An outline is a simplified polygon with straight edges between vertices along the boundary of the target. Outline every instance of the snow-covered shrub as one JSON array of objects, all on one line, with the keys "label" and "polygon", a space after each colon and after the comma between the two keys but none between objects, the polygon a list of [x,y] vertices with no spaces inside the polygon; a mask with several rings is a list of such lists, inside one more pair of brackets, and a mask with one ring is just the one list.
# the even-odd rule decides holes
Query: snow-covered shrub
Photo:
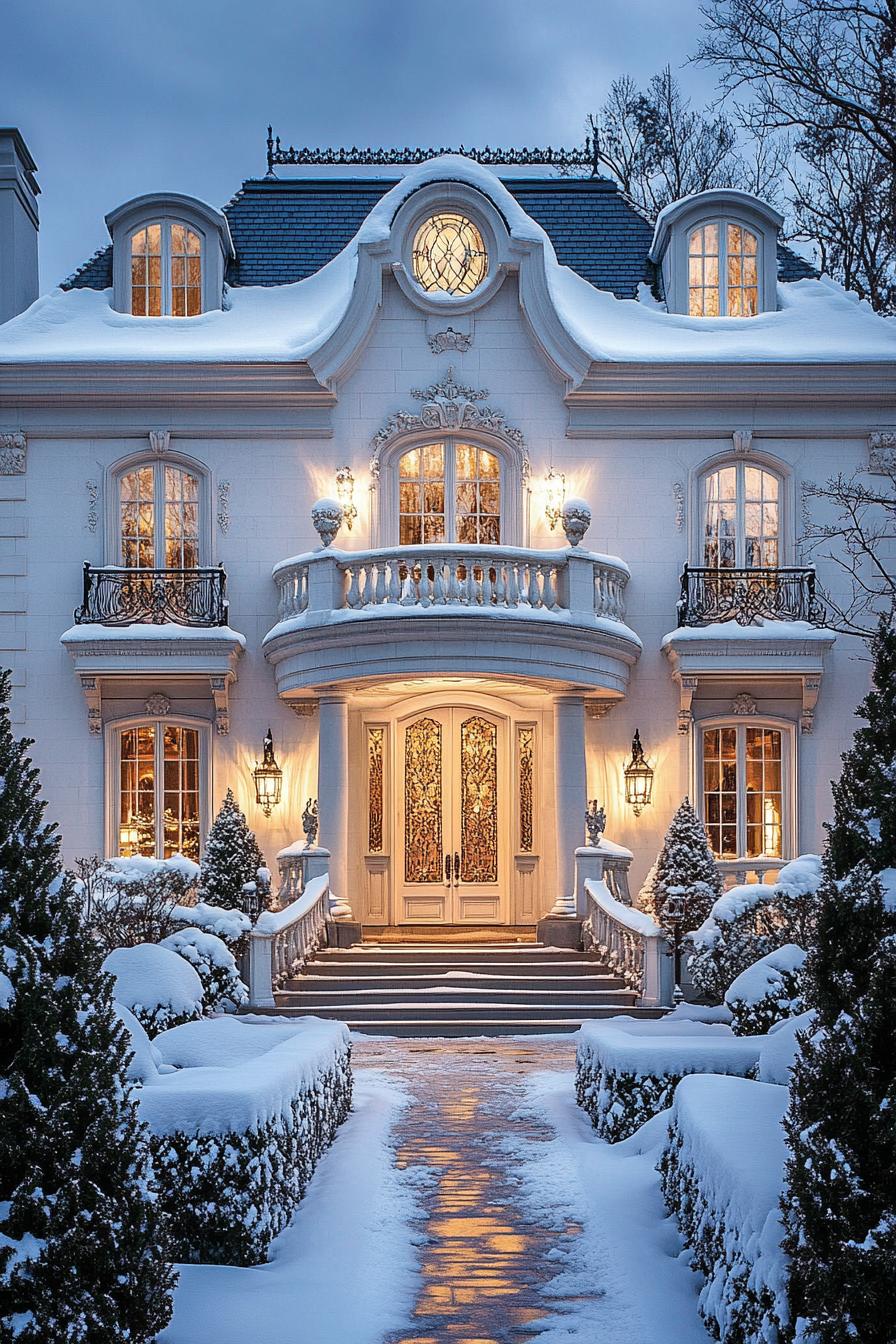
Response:
[{"label": "snow-covered shrub", "polygon": [[160,1053],[154,1046],[143,1026],[129,1009],[117,1000],[112,1000],[115,1013],[125,1028],[129,1037],[130,1052],[126,1069],[126,1077],[133,1082],[143,1083],[157,1077],[163,1064]]},{"label": "snow-covered shrub", "polygon": [[817,893],[822,877],[821,858],[808,853],[782,867],[774,884],[753,883],[732,887],[716,900],[708,917],[689,939],[693,949],[688,964],[693,981],[704,995],[718,1003],[738,975],[767,954],[789,943],[808,948],[813,936]]},{"label": "snow-covered shrub", "polygon": [[116,948],[103,961],[103,970],[114,977],[114,997],[131,1012],[150,1035],[201,1016],[203,1009],[203,984],[195,969],[184,958],[168,948],[146,942],[134,947]]},{"label": "snow-covered shrub", "polygon": [[342,1024],[314,1019],[291,1020],[219,1018],[180,1026],[157,1037],[154,1043],[166,1064],[177,1066],[174,1073],[150,1080],[139,1093],[140,1115],[150,1127],[158,1201],[166,1216],[178,1261],[194,1263],[259,1264],[266,1259],[272,1239],[287,1225],[305,1191],[318,1160],[351,1108],[350,1034]]},{"label": "snow-covered shrub", "polygon": [[252,922],[243,911],[235,908],[223,908],[198,901],[195,905],[175,906],[172,914],[176,927],[187,925],[200,929],[221,939],[230,949],[236,958],[245,948]]},{"label": "snow-covered shrub", "polygon": [[670,1106],[678,1083],[688,1073],[748,1074],[757,1067],[760,1045],[759,1040],[735,1037],[729,1026],[682,1019],[651,1021],[617,1018],[586,1023],[577,1034],[576,1085],[577,1102],[590,1116],[599,1136],[612,1143],[628,1138],[650,1118]]},{"label": "snow-covered shrub", "polygon": [[727,1344],[776,1344],[790,1339],[787,1285],[788,1263],[781,1246],[783,1232],[780,1209],[786,1151],[781,1123],[787,1102],[786,1088],[735,1077],[685,1077],[675,1093],[667,1141],[660,1164],[664,1197],[691,1252],[691,1266],[704,1280],[699,1296],[699,1311],[711,1336]]},{"label": "snow-covered shrub", "polygon": [[804,1010],[803,991],[803,968],[806,957],[804,950],[795,944],[787,944],[767,954],[745,970],[733,981],[725,995],[725,1003],[731,1012],[733,1029],[736,1035],[765,1035],[776,1023],[799,1014]]},{"label": "snow-covered shrub", "polygon": [[[200,871],[198,865],[180,854],[165,860],[141,857],[105,859],[95,868],[88,883],[82,883],[86,920],[93,934],[106,951],[160,941],[179,925],[174,911],[193,901]],[[83,872],[89,861],[81,861],[78,866]]]},{"label": "snow-covered shrub", "polygon": [[669,911],[674,901],[682,916],[677,922],[679,936],[695,929],[706,919],[714,902],[721,893],[721,879],[707,841],[705,828],[686,797],[673,817],[656,861],[639,895],[639,905],[664,930],[671,931],[674,920],[670,922]]},{"label": "snow-covered shrub", "polygon": [[248,990],[240,978],[235,958],[223,940],[215,935],[198,928],[181,929],[165,938],[160,945],[173,951],[187,960],[195,969],[202,983],[203,991],[203,1007],[205,1012],[233,1012],[248,1003]]},{"label": "snow-covered shrub", "polygon": [[264,858],[245,816],[235,800],[232,790],[228,789],[219,811],[207,836],[202,859],[199,898],[203,903],[228,908],[239,908],[243,905],[245,885],[252,883],[260,899],[261,909],[265,909],[270,902],[270,884],[259,883],[259,871],[267,872],[264,866]]},{"label": "snow-covered shrub", "polygon": [[759,1081],[789,1087],[793,1067],[799,1048],[797,1033],[811,1032],[816,1017],[811,1009],[794,1017],[787,1018],[773,1025],[760,1049],[759,1064],[757,1074]]}]

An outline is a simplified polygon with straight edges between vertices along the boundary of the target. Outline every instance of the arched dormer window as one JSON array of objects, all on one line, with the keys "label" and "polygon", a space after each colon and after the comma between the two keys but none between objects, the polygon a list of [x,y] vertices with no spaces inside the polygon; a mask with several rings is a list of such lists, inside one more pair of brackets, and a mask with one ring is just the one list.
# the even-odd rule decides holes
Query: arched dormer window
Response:
[{"label": "arched dormer window", "polygon": [[226,262],[235,255],[226,216],[202,202],[180,194],[153,194],[134,198],[105,217],[113,242],[113,305],[117,310],[138,317],[191,317],[221,307]]},{"label": "arched dormer window", "polygon": [[115,563],[131,569],[190,569],[200,567],[204,560],[206,524],[206,478],[200,469],[172,460],[155,459],[128,464],[114,475],[115,516],[110,521],[114,534],[110,551]]},{"label": "arched dormer window", "polygon": [[180,221],[160,220],[149,223],[134,231],[130,237],[131,265],[131,295],[130,312],[136,316],[162,316],[189,317],[198,315],[202,310],[202,241],[198,233]]},{"label": "arched dormer window", "polygon": [[688,242],[688,311],[690,316],[755,316],[759,310],[758,265],[759,241],[755,233],[743,225],[721,219],[703,222],[690,231]]},{"label": "arched dormer window", "polygon": [[784,219],[766,203],[743,191],[720,189],[700,193],[666,207],[658,217],[649,259],[661,267],[664,293],[669,311],[694,317],[750,317],[777,307],[777,236]]}]

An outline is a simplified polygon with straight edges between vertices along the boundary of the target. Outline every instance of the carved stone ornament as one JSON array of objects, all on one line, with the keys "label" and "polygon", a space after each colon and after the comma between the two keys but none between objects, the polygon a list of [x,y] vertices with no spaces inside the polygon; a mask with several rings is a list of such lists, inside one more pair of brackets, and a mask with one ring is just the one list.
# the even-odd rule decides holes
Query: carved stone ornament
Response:
[{"label": "carved stone ornament", "polygon": [[896,431],[878,431],[870,433],[868,441],[869,449],[869,470],[874,473],[887,474],[896,472]]},{"label": "carved stone ornament", "polygon": [[311,512],[312,523],[319,536],[324,547],[330,546],[337,534],[342,524],[343,518],[343,509],[337,501],[327,498],[323,498],[318,500],[312,505]]},{"label": "carved stone ornament", "polygon": [[27,445],[25,433],[20,431],[0,432],[0,475],[10,475],[25,474],[26,469]]},{"label": "carved stone ornament", "polygon": [[98,501],[99,487],[97,482],[89,479],[85,484],[88,497],[87,529],[90,533],[95,534],[98,526]]},{"label": "carved stone ornament", "polygon": [[170,711],[171,705],[171,701],[169,697],[163,693],[157,692],[147,697],[144,706],[146,714],[151,717],[166,717]]},{"label": "carved stone ornament", "polygon": [[592,799],[589,803],[585,815],[585,823],[589,845],[594,848],[599,847],[600,839],[606,828],[606,816],[604,807],[598,807],[597,799]]},{"label": "carved stone ornament", "polygon": [[677,481],[672,484],[672,492],[675,503],[675,523],[676,529],[679,533],[683,531],[685,522],[685,488],[683,482]]},{"label": "carved stone ornament", "polygon": [[746,692],[742,692],[735,695],[732,701],[731,713],[737,716],[748,716],[757,714],[757,702],[753,696]]},{"label": "carved stone ornament", "polygon": [[473,341],[472,333],[457,331],[450,325],[444,330],[436,333],[428,338],[429,347],[434,355],[438,355],[450,350],[458,351],[462,353],[466,352],[471,348]]},{"label": "carved stone ornament", "polygon": [[170,430],[149,430],[148,436],[152,453],[156,456],[163,456],[169,451],[171,435]]},{"label": "carved stone ornament", "polygon": [[318,804],[317,799],[308,798],[302,817],[302,824],[307,848],[313,847],[316,843],[319,827]]},{"label": "carved stone ornament", "polygon": [[231,486],[230,481],[220,481],[218,485],[218,499],[217,522],[221,532],[225,534],[229,531],[230,523],[229,505]]},{"label": "carved stone ornament", "polygon": [[585,500],[577,498],[565,500],[561,512],[561,521],[564,532],[571,547],[578,546],[583,539],[591,523],[592,517],[591,509]]},{"label": "carved stone ornament", "polygon": [[736,456],[746,456],[752,451],[753,432],[751,429],[740,429],[733,432],[732,436],[734,452]]},{"label": "carved stone ornament", "polygon": [[399,411],[391,415],[371,441],[372,453],[370,468],[374,479],[378,478],[382,451],[400,436],[424,430],[482,430],[520,449],[524,448],[524,436],[518,428],[508,425],[502,412],[481,404],[489,396],[488,389],[476,389],[459,384],[455,379],[453,366],[449,368],[445,378],[425,389],[411,389],[411,395],[422,403],[419,413],[408,410]]}]

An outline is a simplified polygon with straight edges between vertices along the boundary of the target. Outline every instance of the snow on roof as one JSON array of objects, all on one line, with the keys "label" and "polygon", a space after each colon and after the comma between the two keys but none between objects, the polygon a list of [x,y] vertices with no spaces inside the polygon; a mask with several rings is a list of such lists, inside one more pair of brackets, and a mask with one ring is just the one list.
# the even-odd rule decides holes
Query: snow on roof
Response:
[{"label": "snow on roof", "polygon": [[[547,232],[526,213],[494,172],[463,157],[445,155],[413,168],[375,205],[350,243],[314,276],[280,287],[238,287],[229,292],[229,310],[208,312],[193,318],[141,318],[118,312],[111,307],[111,291],[53,290],[0,329],[0,362],[199,360],[203,361],[279,361],[309,359],[338,327],[349,306],[357,269],[359,244],[386,240],[397,208],[413,191],[440,180],[462,181],[482,191],[502,214],[513,238],[543,246],[548,286],[561,323],[586,354],[596,361],[645,362],[803,362],[896,360],[896,322],[875,315],[870,306],[827,278],[778,285],[779,310],[748,318],[694,318],[672,314],[598,289],[559,262]],[[452,298],[444,297],[445,311],[451,311]]]}]

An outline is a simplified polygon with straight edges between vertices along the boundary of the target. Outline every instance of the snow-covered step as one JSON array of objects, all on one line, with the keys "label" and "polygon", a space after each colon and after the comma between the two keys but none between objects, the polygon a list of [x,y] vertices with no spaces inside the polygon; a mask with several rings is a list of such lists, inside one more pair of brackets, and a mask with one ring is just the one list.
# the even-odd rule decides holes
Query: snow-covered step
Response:
[{"label": "snow-covered step", "polygon": [[584,990],[588,991],[621,989],[625,987],[621,978],[610,973],[591,975],[571,974],[564,976],[533,974],[513,975],[447,970],[428,973],[394,975],[390,974],[347,976],[317,975],[302,976],[288,980],[282,986],[283,991],[341,992],[345,990],[393,989],[397,991],[417,992],[422,990],[529,987],[549,996],[566,991]]}]

